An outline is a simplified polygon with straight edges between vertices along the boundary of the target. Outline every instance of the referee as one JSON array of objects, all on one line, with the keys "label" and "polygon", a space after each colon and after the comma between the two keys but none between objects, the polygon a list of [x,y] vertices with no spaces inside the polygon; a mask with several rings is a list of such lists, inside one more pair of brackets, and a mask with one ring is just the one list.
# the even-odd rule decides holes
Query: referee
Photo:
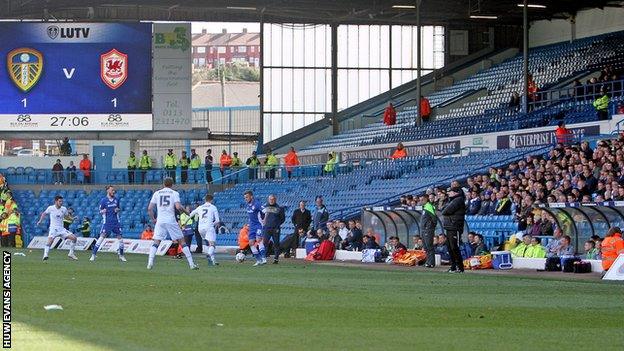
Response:
[{"label": "referee", "polygon": [[445,207],[443,208],[441,213],[443,217],[443,228],[446,232],[447,240],[446,244],[450,255],[451,263],[451,267],[448,272],[453,273],[464,273],[464,268],[462,258],[460,251],[461,237],[464,227],[466,209],[465,204],[465,199],[463,191],[460,187],[455,186],[448,189],[449,201]]}]

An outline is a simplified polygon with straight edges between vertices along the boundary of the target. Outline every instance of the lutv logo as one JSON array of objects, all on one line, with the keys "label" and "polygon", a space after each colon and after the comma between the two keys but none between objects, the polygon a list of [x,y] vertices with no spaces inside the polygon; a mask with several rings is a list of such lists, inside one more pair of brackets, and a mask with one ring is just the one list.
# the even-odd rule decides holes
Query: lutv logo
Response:
[{"label": "lutv logo", "polygon": [[57,37],[63,39],[75,39],[88,38],[90,33],[90,27],[59,27],[55,25],[47,26],[47,34],[50,39],[56,39]]}]

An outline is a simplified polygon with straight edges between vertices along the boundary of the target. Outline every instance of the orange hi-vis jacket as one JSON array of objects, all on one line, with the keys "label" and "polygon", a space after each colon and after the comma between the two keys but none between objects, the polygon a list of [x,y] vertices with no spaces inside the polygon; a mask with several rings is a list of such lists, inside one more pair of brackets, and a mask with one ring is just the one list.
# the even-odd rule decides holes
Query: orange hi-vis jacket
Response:
[{"label": "orange hi-vis jacket", "polygon": [[602,260],[602,264],[604,271],[608,270],[620,254],[624,254],[624,240],[621,233],[616,233],[609,237],[605,237],[602,243],[601,250]]},{"label": "orange hi-vis jacket", "polygon": [[82,159],[79,164],[79,169],[83,171],[84,176],[90,176],[91,166],[91,161],[88,159]]},{"label": "orange hi-vis jacket", "polygon": [[394,159],[399,159],[407,157],[407,152],[405,148],[401,149],[396,149],[392,155],[391,158]]},{"label": "orange hi-vis jacket", "polygon": [[249,245],[249,229],[248,225],[245,225],[240,231],[238,237],[238,241],[239,249],[243,250],[247,248]]},{"label": "orange hi-vis jacket", "polygon": [[286,155],[284,159],[287,171],[291,171],[293,167],[300,165],[300,163],[297,156],[295,152],[291,151],[289,151]]},{"label": "orange hi-vis jacket", "polygon": [[153,231],[144,230],[141,235],[141,240],[152,240],[153,238]]},{"label": "orange hi-vis jacket", "polygon": [[226,154],[222,154],[220,158],[220,165],[222,169],[229,167],[232,165],[232,158],[230,155]]}]

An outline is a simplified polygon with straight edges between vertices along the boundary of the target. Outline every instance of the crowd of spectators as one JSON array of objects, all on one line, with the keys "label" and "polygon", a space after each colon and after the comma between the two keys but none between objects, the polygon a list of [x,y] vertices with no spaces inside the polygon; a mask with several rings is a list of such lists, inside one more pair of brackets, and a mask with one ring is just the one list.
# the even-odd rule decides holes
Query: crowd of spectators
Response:
[{"label": "crowd of spectators", "polygon": [[[462,186],[466,199],[467,215],[494,216],[511,216],[518,225],[519,235],[514,251],[516,255],[527,257],[525,252],[543,257],[556,255],[561,256],[575,254],[576,250],[572,245],[570,237],[563,234],[566,228],[560,228],[558,223],[549,212],[540,209],[539,205],[554,203],[582,203],[612,201],[624,201],[624,138],[619,138],[599,141],[593,150],[587,141],[579,144],[558,144],[545,155],[528,156],[524,159],[504,167],[494,167],[483,173],[468,177],[463,185],[455,181],[451,186]],[[426,197],[439,209],[443,208],[448,201],[447,191],[443,188],[430,188],[422,196],[403,196],[400,200],[402,206],[415,206],[423,203],[422,198]],[[599,258],[600,238],[596,237],[584,244],[584,250],[587,257]],[[539,248],[543,237],[553,237],[548,244]],[[437,237],[438,243],[446,239]]]}]

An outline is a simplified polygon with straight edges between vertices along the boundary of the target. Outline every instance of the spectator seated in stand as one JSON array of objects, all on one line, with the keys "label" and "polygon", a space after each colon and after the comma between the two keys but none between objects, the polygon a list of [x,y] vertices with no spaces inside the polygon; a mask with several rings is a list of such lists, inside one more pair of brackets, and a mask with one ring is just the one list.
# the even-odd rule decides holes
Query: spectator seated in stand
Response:
[{"label": "spectator seated in stand", "polygon": [[467,215],[476,215],[478,214],[480,210],[482,205],[482,201],[477,191],[470,191],[470,199],[468,204]]},{"label": "spectator seated in stand", "polygon": [[397,160],[398,159],[402,159],[407,157],[407,151],[404,147],[402,143],[398,143],[398,144],[395,150],[391,156],[391,159]]}]

